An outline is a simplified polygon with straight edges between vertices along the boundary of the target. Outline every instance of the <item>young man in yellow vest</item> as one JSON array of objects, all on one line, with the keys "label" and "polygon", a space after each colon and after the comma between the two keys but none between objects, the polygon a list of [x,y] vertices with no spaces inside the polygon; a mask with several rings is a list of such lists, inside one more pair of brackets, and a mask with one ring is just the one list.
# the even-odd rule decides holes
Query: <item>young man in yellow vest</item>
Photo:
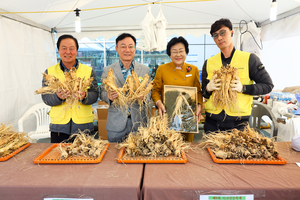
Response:
[{"label": "young man in yellow vest", "polygon": [[[77,53],[79,47],[77,39],[70,35],[61,35],[57,42],[57,46],[61,61],[57,64],[48,68],[45,73],[55,76],[61,80],[65,80],[64,72],[68,72],[72,67],[76,67],[76,73],[77,77],[86,78],[93,77],[93,81],[87,92],[79,92],[75,94],[79,101],[79,105],[73,106],[70,108],[66,108],[66,98],[70,95],[70,91],[64,90],[60,90],[53,94],[43,94],[42,97],[44,103],[52,107],[49,114],[51,119],[50,127],[51,135],[51,143],[58,143],[69,138],[71,134],[77,133],[78,129],[82,131],[87,130],[94,131],[92,104],[96,102],[98,98],[98,93],[96,75],[94,71],[91,67],[82,64],[76,59]],[[43,86],[46,86],[44,77],[43,79]]]},{"label": "young man in yellow vest", "polygon": [[[221,19],[212,24],[210,32],[216,44],[219,48],[221,52],[205,61],[202,71],[202,93],[204,98],[208,99],[205,104],[206,114],[206,120],[204,126],[205,133],[212,132],[219,130],[224,131],[229,130],[234,128],[242,130],[249,120],[252,111],[253,95],[260,95],[269,93],[274,86],[268,73],[258,57],[254,54],[241,51],[235,49],[232,42],[232,37],[234,33],[232,29],[232,23],[227,19]],[[214,107],[212,103],[212,93],[216,90],[220,90],[220,80],[213,76],[213,72],[228,64],[231,64],[233,67],[238,68],[239,74],[238,79],[232,81],[230,85],[231,89],[238,92],[238,109],[235,111],[230,110],[223,107]]]}]

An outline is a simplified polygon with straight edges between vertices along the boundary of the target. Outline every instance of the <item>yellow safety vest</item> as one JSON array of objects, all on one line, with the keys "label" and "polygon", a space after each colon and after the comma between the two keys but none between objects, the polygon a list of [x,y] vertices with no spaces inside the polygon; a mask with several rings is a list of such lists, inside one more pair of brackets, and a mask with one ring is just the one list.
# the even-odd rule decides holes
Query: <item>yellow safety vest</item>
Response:
[{"label": "yellow safety vest", "polygon": [[[73,104],[71,108],[66,108],[66,102],[63,102],[63,103],[57,106],[52,106],[49,115],[51,119],[51,123],[54,124],[66,124],[72,119],[74,123],[79,124],[81,124],[93,122],[93,114],[92,105],[85,105],[79,102],[79,104],[74,105]],[[92,68],[86,65],[80,64],[79,62],[78,70],[77,68],[76,73],[77,77],[79,77],[84,78],[82,77],[88,78],[91,76]],[[63,81],[65,80],[65,77],[63,72],[61,69],[59,64],[49,67],[48,70],[48,74],[56,77]]]},{"label": "yellow safety vest", "polygon": [[[253,100],[253,96],[251,95],[241,93],[237,93],[238,101],[238,105],[235,109],[231,109],[219,106],[220,107],[214,107],[212,103],[212,100],[213,94],[211,95],[209,99],[205,104],[206,111],[209,113],[215,114],[219,114],[222,110],[225,110],[226,114],[230,116],[247,116],[251,115],[252,106]],[[238,68],[240,81],[244,85],[249,85],[253,84],[253,82],[249,77],[249,69],[248,62],[249,64],[250,53],[245,52],[237,50],[235,50],[234,54],[230,63],[232,67]],[[208,77],[206,79],[211,80],[214,70],[219,70],[222,66],[222,64],[221,53],[218,54],[212,57],[207,60],[207,71]]]}]

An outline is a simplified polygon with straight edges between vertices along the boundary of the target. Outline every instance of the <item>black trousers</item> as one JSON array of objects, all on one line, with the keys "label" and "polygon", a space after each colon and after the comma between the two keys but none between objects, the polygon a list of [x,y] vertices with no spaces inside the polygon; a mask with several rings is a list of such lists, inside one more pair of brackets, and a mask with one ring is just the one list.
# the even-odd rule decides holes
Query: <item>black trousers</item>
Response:
[{"label": "black trousers", "polygon": [[73,143],[73,142],[76,137],[72,137],[70,140],[69,138],[71,135],[65,133],[55,132],[51,132],[51,143],[61,143],[63,141],[67,143]]},{"label": "black trousers", "polygon": [[207,135],[210,132],[223,131],[227,131],[233,129],[244,130],[245,126],[247,126],[249,121],[249,119],[234,119],[222,121],[224,118],[221,120],[216,120],[212,119],[209,115],[206,115],[206,119],[204,125],[204,130]]}]

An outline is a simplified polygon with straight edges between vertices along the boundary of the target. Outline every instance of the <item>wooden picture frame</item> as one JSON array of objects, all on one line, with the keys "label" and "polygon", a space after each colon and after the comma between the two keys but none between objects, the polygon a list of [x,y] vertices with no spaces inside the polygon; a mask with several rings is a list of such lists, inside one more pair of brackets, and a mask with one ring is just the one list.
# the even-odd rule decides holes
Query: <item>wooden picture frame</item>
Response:
[{"label": "wooden picture frame", "polygon": [[[197,113],[198,101],[197,88],[195,87],[178,86],[170,85],[164,85],[164,103],[169,119],[169,125],[170,129],[173,129],[179,132],[186,133],[199,133],[198,129],[198,125],[196,113]],[[179,107],[181,108],[179,112],[177,112]],[[176,103],[176,101],[177,100],[180,102]]]}]

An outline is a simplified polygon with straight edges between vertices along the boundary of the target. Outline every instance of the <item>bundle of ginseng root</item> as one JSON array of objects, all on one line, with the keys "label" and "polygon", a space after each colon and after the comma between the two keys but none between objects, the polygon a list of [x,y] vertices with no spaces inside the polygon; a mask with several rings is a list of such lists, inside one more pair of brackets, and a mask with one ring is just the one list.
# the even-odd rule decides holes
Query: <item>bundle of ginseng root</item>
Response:
[{"label": "bundle of ginseng root", "polygon": [[126,108],[133,103],[137,101],[141,106],[144,100],[145,101],[147,94],[149,93],[153,86],[153,81],[152,81],[148,83],[149,78],[150,78],[148,74],[145,75],[141,83],[135,71],[133,71],[131,76],[128,76],[122,88],[118,88],[118,87],[115,82],[115,78],[112,67],[110,68],[108,72],[108,76],[101,82],[105,85],[105,89],[107,92],[109,88],[111,91],[115,91],[118,95],[118,97],[113,101],[113,105],[117,105],[121,107]]},{"label": "bundle of ginseng root", "polygon": [[11,126],[6,126],[6,125],[1,123],[0,126],[0,157],[3,157],[13,152],[18,149],[24,145],[28,143],[29,138],[27,133],[23,133],[15,132]]},{"label": "bundle of ginseng root", "polygon": [[65,77],[64,81],[59,79],[54,76],[44,73],[43,74],[44,77],[46,81],[45,83],[47,86],[39,89],[35,91],[35,94],[51,94],[55,93],[60,89],[71,92],[69,93],[71,94],[67,97],[66,102],[67,106],[71,106],[75,104],[78,104],[79,100],[74,95],[77,91],[82,92],[86,92],[92,83],[93,81],[93,77],[88,78],[88,79],[77,77],[76,72],[76,68],[74,67],[72,68],[71,68],[69,72],[64,72]]},{"label": "bundle of ginseng root", "polygon": [[221,85],[220,90],[215,90],[212,95],[214,96],[212,98],[213,102],[213,106],[218,107],[224,107],[230,110],[236,109],[237,103],[237,93],[236,91],[232,91],[230,85],[231,81],[236,79],[238,76],[238,69],[230,65],[225,66],[227,67],[221,67],[217,72],[216,69],[213,73],[213,77],[216,73],[217,75],[217,79],[221,79]]},{"label": "bundle of ginseng root", "polygon": [[138,132],[136,133],[130,133],[128,137],[125,142],[120,144],[116,145],[116,148],[126,147],[126,154],[132,157],[141,156],[146,156],[153,157],[174,155],[177,157],[181,157],[181,151],[184,149],[189,148],[189,144],[183,141],[183,136],[179,133],[174,130],[168,129],[168,118],[165,114],[163,121],[159,115],[155,117],[151,117],[150,121],[150,125],[147,127],[139,127]]},{"label": "bundle of ginseng root", "polygon": [[61,154],[61,159],[66,159],[70,156],[76,157],[77,156],[90,157],[94,158],[98,158],[102,151],[105,147],[107,143],[106,141],[99,139],[95,139],[94,136],[84,133],[86,132],[79,131],[79,133],[74,134],[70,136],[70,139],[74,137],[76,137],[75,138],[72,144],[67,146],[63,145],[63,143],[62,142],[60,146]]},{"label": "bundle of ginseng root", "polygon": [[259,159],[276,160],[278,153],[274,145],[274,139],[269,139],[271,138],[264,137],[248,126],[242,131],[235,129],[229,132],[216,132],[209,134],[204,135],[202,140],[198,145],[198,147],[203,148],[210,147],[213,152],[215,153],[216,157],[223,159],[249,159],[247,160],[255,159]]}]

